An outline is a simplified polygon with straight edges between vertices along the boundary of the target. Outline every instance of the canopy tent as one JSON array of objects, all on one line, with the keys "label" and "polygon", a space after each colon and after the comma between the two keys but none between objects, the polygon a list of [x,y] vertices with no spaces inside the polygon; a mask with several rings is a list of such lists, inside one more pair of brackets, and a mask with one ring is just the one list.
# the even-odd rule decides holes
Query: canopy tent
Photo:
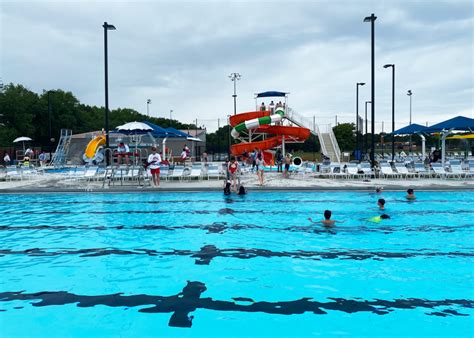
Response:
[{"label": "canopy tent", "polygon": [[175,137],[182,137],[186,138],[190,137],[190,135],[174,128],[170,127],[166,128],[166,131]]},{"label": "canopy tent", "polygon": [[421,134],[427,127],[417,124],[411,124],[407,126],[406,126],[395,131],[390,134],[395,135],[405,135],[420,134],[422,141],[422,157],[424,160],[426,151],[425,148],[425,141],[426,141],[425,137]]},{"label": "canopy tent", "polygon": [[444,167],[445,161],[445,141],[447,137],[451,132],[455,130],[462,131],[474,131],[474,119],[469,118],[461,116],[458,116],[453,118],[434,125],[425,129],[424,132],[430,133],[439,132],[441,133],[442,143],[442,164]]},{"label": "canopy tent", "polygon": [[474,119],[461,116],[457,116],[457,117],[450,119],[434,125],[425,129],[424,132],[432,133],[436,132],[440,132],[456,130],[463,131],[474,131]]},{"label": "canopy tent", "polygon": [[390,134],[394,135],[406,135],[419,133],[424,131],[427,127],[417,124],[413,124],[406,126],[395,131]]},{"label": "canopy tent", "polygon": [[142,122],[152,128],[152,131],[150,131],[151,135],[154,137],[158,138],[162,138],[171,137],[170,132],[163,128],[157,125],[152,123],[149,121]]},{"label": "canopy tent", "polygon": [[290,93],[275,91],[268,91],[264,92],[255,94],[256,96],[256,98],[267,97],[285,97],[285,96]]}]

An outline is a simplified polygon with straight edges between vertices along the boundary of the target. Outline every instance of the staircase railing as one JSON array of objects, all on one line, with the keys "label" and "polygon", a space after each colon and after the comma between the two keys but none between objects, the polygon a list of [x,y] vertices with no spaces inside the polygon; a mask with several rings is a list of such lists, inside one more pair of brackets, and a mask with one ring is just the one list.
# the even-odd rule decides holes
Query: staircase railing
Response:
[{"label": "staircase railing", "polygon": [[69,149],[72,134],[72,130],[66,129],[61,129],[61,133],[57,148],[51,160],[51,165],[55,167],[63,167],[66,163],[66,159]]},{"label": "staircase railing", "polygon": [[340,163],[341,152],[336,138],[331,125],[328,125],[328,131],[336,156],[338,164],[339,163]]}]

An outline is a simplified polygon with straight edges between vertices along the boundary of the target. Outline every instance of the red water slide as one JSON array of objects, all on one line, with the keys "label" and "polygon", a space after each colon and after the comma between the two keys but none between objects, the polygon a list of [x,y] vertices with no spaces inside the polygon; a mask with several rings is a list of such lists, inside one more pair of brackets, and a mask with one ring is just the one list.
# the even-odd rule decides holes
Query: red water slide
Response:
[{"label": "red water slide", "polygon": [[[231,146],[231,151],[232,155],[239,156],[245,151],[250,152],[257,148],[261,150],[266,150],[278,147],[282,142],[283,136],[288,137],[289,140],[305,141],[310,135],[310,129],[290,126],[264,125],[254,131],[266,133],[273,136],[261,141],[249,142],[242,142]],[[245,121],[266,116],[268,116],[272,113],[268,111],[257,111],[255,112],[248,112],[235,115],[230,117],[230,124],[233,126]],[[266,157],[265,162],[270,162]]]}]

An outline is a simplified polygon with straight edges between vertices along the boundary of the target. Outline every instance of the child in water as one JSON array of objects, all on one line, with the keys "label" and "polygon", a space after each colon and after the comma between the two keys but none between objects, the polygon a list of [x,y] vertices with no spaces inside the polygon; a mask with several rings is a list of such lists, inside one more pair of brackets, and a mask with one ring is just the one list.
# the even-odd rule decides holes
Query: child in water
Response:
[{"label": "child in water", "polygon": [[409,200],[415,200],[416,198],[416,196],[414,194],[414,190],[410,188],[410,189],[407,190],[407,192],[406,199]]},{"label": "child in water", "polygon": [[313,221],[311,217],[308,218],[309,221],[315,223],[321,223],[325,226],[329,227],[333,226],[336,222],[343,223],[343,221],[341,221],[331,220],[332,212],[329,210],[325,210],[324,213],[324,219],[320,221]]},{"label": "child in water", "polygon": [[385,210],[385,199],[382,199],[382,198],[378,200],[377,204],[379,208],[379,210]]},{"label": "child in water", "polygon": [[383,215],[373,217],[369,219],[368,220],[368,221],[376,223],[378,223],[385,219],[390,219],[390,216],[386,214],[381,214]]}]

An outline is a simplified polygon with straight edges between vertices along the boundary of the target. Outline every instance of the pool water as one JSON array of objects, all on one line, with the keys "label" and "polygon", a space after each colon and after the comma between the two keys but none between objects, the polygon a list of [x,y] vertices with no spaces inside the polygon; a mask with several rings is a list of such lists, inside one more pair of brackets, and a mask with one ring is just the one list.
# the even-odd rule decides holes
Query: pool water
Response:
[{"label": "pool water", "polygon": [[[154,336],[196,337],[253,336],[467,336],[473,336],[474,294],[474,192],[417,192],[417,201],[406,202],[403,192],[343,192],[251,192],[245,196],[224,197],[220,192],[179,193],[55,194],[22,194],[0,195],[0,337],[34,336],[38,337],[113,336],[135,337]],[[343,221],[331,229],[308,222],[308,216],[320,221],[324,209],[331,209],[335,220]],[[392,217],[377,223],[367,220],[380,214],[375,202],[381,197],[387,200],[385,213]]]}]

